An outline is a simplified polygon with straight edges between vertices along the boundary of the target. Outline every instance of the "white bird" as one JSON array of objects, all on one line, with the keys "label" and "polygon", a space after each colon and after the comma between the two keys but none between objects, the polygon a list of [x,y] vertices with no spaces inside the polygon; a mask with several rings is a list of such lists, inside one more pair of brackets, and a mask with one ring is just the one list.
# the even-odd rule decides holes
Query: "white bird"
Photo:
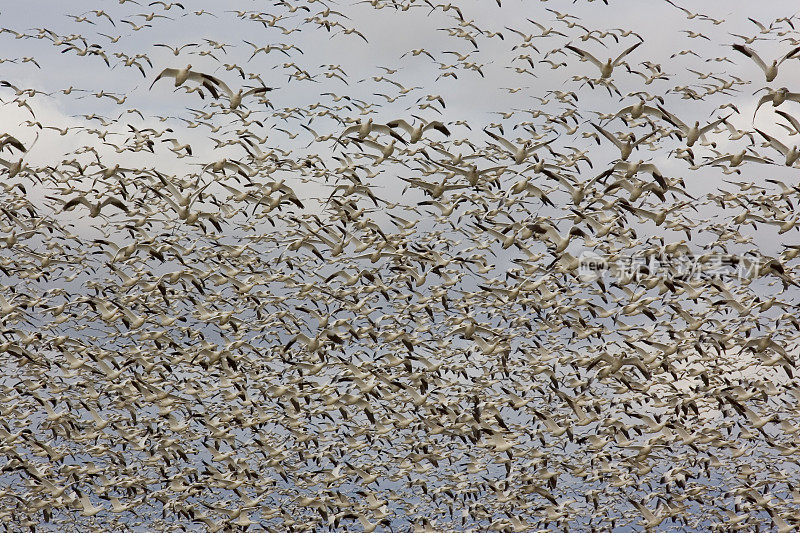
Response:
[{"label": "white bird", "polygon": [[[239,107],[244,97],[251,95],[262,95],[270,91],[274,90],[274,88],[262,86],[245,89],[240,89],[235,92],[226,84],[220,80],[216,80],[217,86],[228,96],[229,102],[229,108],[233,110]],[[214,95],[213,90],[211,95]]]},{"label": "white bird", "polygon": [[772,81],[778,76],[778,66],[786,60],[794,57],[800,51],[800,47],[795,47],[779,59],[773,60],[769,66],[763,60],[753,49],[741,44],[732,45],[733,49],[745,55],[750,58],[761,68],[765,75],[767,83]]},{"label": "white bird", "polygon": [[779,110],[774,111],[779,115],[785,118],[791,125],[792,129],[789,129],[786,125],[778,124],[778,125],[782,126],[789,131],[789,135],[793,135],[800,134],[800,122],[796,118],[786,112]]},{"label": "white bird", "polygon": [[759,108],[764,104],[768,102],[772,103],[773,107],[777,107],[784,103],[786,100],[800,102],[800,93],[794,93],[784,86],[776,90],[767,89],[769,93],[761,97],[755,109],[753,118],[754,118]]},{"label": "white bird", "polygon": [[174,78],[174,86],[179,87],[189,80],[198,82],[207,89],[216,99],[218,95],[217,87],[222,84],[221,80],[209,75],[191,70],[192,65],[190,64],[185,67],[180,69],[170,68],[166,68],[155,78],[150,87],[151,90],[155,83],[161,79],[166,77],[170,77]]},{"label": "white bird", "polygon": [[620,159],[625,160],[629,157],[634,149],[640,144],[655,134],[655,130],[637,140],[635,135],[632,132],[627,135],[627,140],[624,142],[620,141],[617,137],[598,125],[592,123],[592,126],[600,133],[614,144],[620,151]]},{"label": "white bird", "polygon": [[555,139],[534,144],[529,140],[524,141],[523,144],[518,146],[502,137],[488,130],[484,129],[484,132],[498,142],[509,151],[516,164],[521,164],[525,162],[531,154],[540,148],[547,146],[555,140]]},{"label": "white bird", "polygon": [[634,500],[630,500],[633,505],[638,509],[644,519],[643,525],[647,529],[655,528],[661,524],[666,516],[657,516],[644,505]]},{"label": "white bird", "polygon": [[785,166],[793,166],[794,164],[800,156],[800,151],[796,145],[789,148],[775,138],[756,128],[756,131],[769,142],[770,146],[779,151],[785,158]]},{"label": "white bird", "polygon": [[108,205],[111,205],[120,209],[126,213],[130,212],[129,211],[128,207],[118,199],[113,197],[107,197],[103,200],[95,203],[90,202],[86,197],[81,195],[74,198],[65,203],[61,211],[66,211],[80,204],[86,206],[90,211],[90,217],[96,217],[100,215],[102,208]]},{"label": "white bird", "polygon": [[645,100],[640,99],[638,103],[626,107],[617,112],[616,117],[622,116],[629,113],[632,119],[637,119],[646,114],[655,116],[662,119],[663,115],[661,111],[651,106],[647,106]]},{"label": "white bird", "polygon": [[356,133],[359,139],[364,139],[373,132],[385,133],[390,135],[405,143],[405,142],[392,128],[387,125],[374,123],[372,117],[366,121],[362,121],[346,128],[339,137],[339,140],[353,133]]},{"label": "white bird", "polygon": [[761,163],[772,164],[771,160],[755,155],[749,154],[745,148],[742,151],[732,154],[723,155],[705,163],[707,165],[718,165],[721,163],[728,162],[729,167],[738,167],[745,161]]},{"label": "white bird", "polygon": [[420,141],[424,132],[430,129],[434,129],[449,137],[450,132],[442,122],[436,121],[427,122],[422,121],[416,126],[411,126],[409,123],[402,119],[398,119],[385,124],[390,128],[395,128],[399,127],[405,130],[410,135],[409,144],[413,144]]},{"label": "white bird", "polygon": [[674,115],[665,110],[663,107],[659,106],[659,108],[664,115],[664,119],[679,129],[681,134],[689,147],[693,146],[699,138],[705,143],[704,135],[713,129],[718,125],[726,121],[731,115],[716,120],[700,128],[700,122],[696,120],[693,126],[688,126]]},{"label": "white bird", "polygon": [[94,516],[106,509],[102,506],[94,506],[89,499],[88,495],[84,494],[80,496],[81,511],[81,515],[89,517]]},{"label": "white bird", "polygon": [[569,44],[564,47],[580,55],[581,57],[597,66],[600,70],[601,78],[605,79],[610,78],[614,68],[620,65],[625,57],[643,43],[640,41],[625,50],[614,59],[609,58],[606,62],[602,62],[590,53]]}]

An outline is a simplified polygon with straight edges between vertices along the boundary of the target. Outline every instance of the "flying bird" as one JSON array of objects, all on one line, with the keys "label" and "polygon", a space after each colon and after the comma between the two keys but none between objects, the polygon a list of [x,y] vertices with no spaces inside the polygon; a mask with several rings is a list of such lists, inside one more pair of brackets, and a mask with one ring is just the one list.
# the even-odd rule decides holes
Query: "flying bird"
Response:
[{"label": "flying bird", "polygon": [[589,52],[578,48],[570,44],[565,45],[566,48],[576,53],[584,59],[598,67],[602,79],[606,79],[610,78],[613,72],[613,69],[623,63],[623,59],[643,43],[640,41],[621,52],[615,59],[609,58],[607,61],[603,62],[599,60]]}]

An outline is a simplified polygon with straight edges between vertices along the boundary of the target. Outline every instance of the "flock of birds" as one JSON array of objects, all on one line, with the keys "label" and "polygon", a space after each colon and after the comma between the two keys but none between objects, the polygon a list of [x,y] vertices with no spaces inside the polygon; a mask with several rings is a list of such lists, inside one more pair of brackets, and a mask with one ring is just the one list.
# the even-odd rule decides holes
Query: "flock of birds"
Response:
[{"label": "flock of birds", "polygon": [[[798,221],[800,18],[719,17],[691,11],[675,1],[653,2],[673,23],[649,17],[650,28],[607,28],[615,2],[496,3],[376,0],[337,4],[315,0],[261,2],[240,10],[191,10],[189,3],[121,0],[98,9],[47,15],[48,26],[1,28],[0,145],[0,515],[6,530],[408,531],[665,530],[797,530],[800,526],[800,438]],[[586,275],[588,251],[606,267]]]}]

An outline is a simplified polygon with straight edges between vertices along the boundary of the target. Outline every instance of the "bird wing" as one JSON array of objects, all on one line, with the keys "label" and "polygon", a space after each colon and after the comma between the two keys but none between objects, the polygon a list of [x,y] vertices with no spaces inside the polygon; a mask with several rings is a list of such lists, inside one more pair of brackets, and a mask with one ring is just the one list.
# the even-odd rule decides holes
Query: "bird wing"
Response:
[{"label": "bird wing", "polygon": [[769,31],[763,24],[751,17],[748,17],[748,20],[757,25],[761,32],[765,33]]},{"label": "bird wing", "polygon": [[219,88],[230,97],[234,94],[230,88],[223,82],[219,79],[203,73],[195,72],[190,71],[188,78],[189,79],[200,82],[205,87],[206,87],[215,99],[219,97],[219,92],[215,89]]},{"label": "bird wing", "polygon": [[92,207],[91,203],[83,196],[77,196],[64,204],[62,210],[65,211],[79,204],[82,204],[90,208]]},{"label": "bird wing", "polygon": [[546,32],[548,30],[544,26],[529,18],[527,20],[531,23],[538,27],[542,32]]},{"label": "bird wing", "polygon": [[495,140],[501,144],[507,149],[513,153],[517,151],[518,147],[509,141],[498,135],[488,130],[484,129],[484,132]]},{"label": "bird wing", "polygon": [[770,164],[774,164],[774,162],[768,158],[760,157],[748,154],[743,157],[743,161],[748,161],[753,162]]},{"label": "bird wing", "polygon": [[[162,183],[169,191],[173,196],[181,197],[181,195],[174,185],[161,174],[157,172],[157,176]],[[160,194],[160,192],[153,189],[155,191]]]},{"label": "bird wing", "polygon": [[659,520],[646,506],[634,500],[630,500],[633,505],[637,508],[647,522],[650,523],[658,522]]},{"label": "bird wing", "polygon": [[238,196],[244,193],[226,184],[222,183],[220,183],[221,186],[226,189],[233,194],[237,196]]},{"label": "bird wing", "polygon": [[414,128],[407,122],[403,119],[397,119],[385,124],[390,128],[394,128],[399,127],[403,129],[410,134],[413,132]]},{"label": "bird wing", "polygon": [[525,189],[526,193],[531,194],[531,193],[538,198],[545,204],[553,205],[547,196],[546,193],[536,186],[530,183],[525,183]]},{"label": "bird wing", "polygon": [[618,111],[616,115],[614,117],[619,116],[632,112],[634,107],[633,105],[630,105]]},{"label": "bird wing", "polygon": [[[396,120],[385,125],[379,124],[373,124],[370,131],[375,131],[387,134],[398,140],[404,144],[407,144],[407,141],[401,137],[398,133],[391,129],[399,125],[402,127],[402,125],[397,123],[399,122],[405,123],[410,129],[410,126],[406,122],[401,119]],[[412,132],[409,129],[403,128],[410,133]]]},{"label": "bird wing", "polygon": [[613,143],[618,149],[622,149],[623,145],[615,136],[603,128],[593,123],[591,123],[593,127],[605,137]]},{"label": "bird wing", "polygon": [[616,66],[620,63],[622,59],[642,44],[642,41],[641,41],[637,43],[628,48],[624,51],[613,61],[613,65]]},{"label": "bird wing", "polygon": [[780,110],[776,110],[776,113],[784,117],[791,124],[795,131],[800,132],[800,123],[797,119],[785,112]]},{"label": "bird wing", "polygon": [[699,130],[699,134],[702,135],[714,128],[721,123],[727,121],[727,119],[732,115],[727,115],[729,116],[725,117],[715,120],[716,121],[710,123]]},{"label": "bird wing", "polygon": [[11,135],[7,134],[2,134],[4,135],[0,135],[0,148],[2,148],[6,145],[12,146],[22,152],[26,152],[25,146],[17,139]]},{"label": "bird wing", "polygon": [[[340,136],[340,138],[345,137],[353,133],[358,132],[361,126],[360,124],[356,124],[348,127],[344,130]],[[301,124],[301,127],[303,127],[309,131],[317,137],[320,137],[317,133],[308,126]]]},{"label": "bird wing", "polygon": [[796,54],[800,51],[800,46],[796,47],[791,50],[780,59],[777,64],[779,65],[784,61],[787,59],[797,58]]},{"label": "bird wing", "polygon": [[650,163],[644,163],[639,165],[639,169],[645,172],[648,172],[654,175],[661,175],[660,171],[654,164]]},{"label": "bird wing", "polygon": [[178,74],[178,70],[173,68],[165,68],[154,80],[150,87],[151,90],[153,86],[158,80],[164,77],[174,77]]},{"label": "bird wing", "polygon": [[359,144],[363,144],[371,148],[381,151],[386,147],[383,145],[370,139],[365,139],[361,140],[357,140],[356,143]]},{"label": "bird wing", "polygon": [[771,144],[770,145],[781,153],[785,156],[789,152],[789,148],[785,145],[775,138],[767,134],[761,130],[757,128],[754,129]]},{"label": "bird wing", "polygon": [[620,188],[623,188],[629,192],[634,189],[634,184],[628,180],[624,178],[620,178],[615,182],[609,185],[604,189],[604,193],[609,193]]},{"label": "bird wing", "polygon": [[257,87],[248,90],[243,93],[243,96],[247,96],[253,94],[261,94],[274,90],[274,88],[268,87]]},{"label": "bird wing", "polygon": [[588,52],[580,49],[572,45],[567,44],[569,45],[565,45],[565,48],[569,49],[583,57],[585,59],[595,64],[598,68],[602,68],[603,64],[598,59]]},{"label": "bird wing", "polygon": [[711,160],[704,164],[709,165],[713,165],[727,161],[731,160],[733,156],[732,154],[726,154],[728,155],[721,156]]},{"label": "bird wing", "polygon": [[637,146],[649,138],[657,133],[655,130],[635,141],[634,145]]},{"label": "bird wing", "polygon": [[481,170],[477,171],[480,175],[487,174],[492,172],[496,172],[501,173],[505,171],[507,167],[507,166],[500,165],[498,166],[491,167]]},{"label": "bird wing", "polygon": [[773,94],[767,94],[763,96],[762,96],[757,105],[754,112],[753,119],[754,119],[756,114],[757,114],[758,109],[765,103],[769,102],[773,100]]},{"label": "bird wing", "polygon": [[765,72],[767,71],[768,67],[756,52],[750,48],[741,44],[732,45],[733,49],[745,55],[750,58]]},{"label": "bird wing", "polygon": [[518,34],[524,38],[528,37],[527,36],[527,35],[519,30],[506,26],[505,28],[508,30]]},{"label": "bird wing", "polygon": [[[533,145],[528,148],[527,151],[531,153],[534,152],[540,148],[544,147],[549,145],[557,139],[554,138],[547,141],[540,142]],[[551,148],[551,153],[553,153]]]},{"label": "bird wing", "polygon": [[652,212],[641,208],[631,206],[625,208],[633,213],[638,216],[650,219],[656,222],[658,218],[658,214]]},{"label": "bird wing", "polygon": [[[660,118],[664,118],[664,113],[658,109],[650,106],[645,105],[642,109],[642,113],[652,115]],[[632,112],[634,106],[632,105],[620,110],[617,114],[617,116]]]},{"label": "bird wing", "polygon": [[113,197],[108,197],[101,203],[101,207],[108,205],[112,205],[120,209],[126,213],[130,212],[129,211],[128,207],[122,202],[118,199]]},{"label": "bird wing", "polygon": [[432,121],[424,126],[423,130],[434,129],[447,136],[450,136],[450,132],[442,122],[438,121]]}]

